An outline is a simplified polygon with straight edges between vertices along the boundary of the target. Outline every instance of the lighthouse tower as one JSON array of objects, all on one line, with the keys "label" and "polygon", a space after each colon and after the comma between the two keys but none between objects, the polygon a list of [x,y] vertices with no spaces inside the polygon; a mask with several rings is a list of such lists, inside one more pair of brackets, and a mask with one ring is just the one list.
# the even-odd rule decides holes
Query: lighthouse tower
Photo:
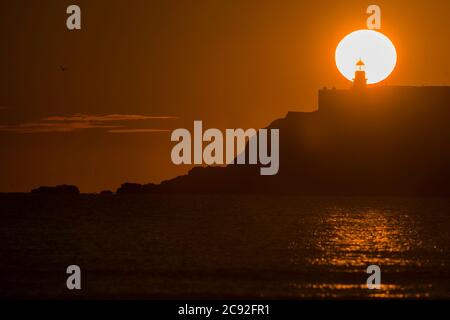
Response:
[{"label": "lighthouse tower", "polygon": [[365,70],[365,64],[360,58],[359,60],[356,64],[356,67],[355,76],[353,80],[353,88],[358,89],[363,89],[367,87],[367,82]]}]

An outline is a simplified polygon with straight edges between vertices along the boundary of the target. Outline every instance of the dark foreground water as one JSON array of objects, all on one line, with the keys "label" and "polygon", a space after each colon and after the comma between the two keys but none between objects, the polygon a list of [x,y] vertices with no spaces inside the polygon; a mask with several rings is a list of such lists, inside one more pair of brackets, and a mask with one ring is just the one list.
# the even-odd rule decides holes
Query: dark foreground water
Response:
[{"label": "dark foreground water", "polygon": [[[0,297],[53,298],[324,298],[450,298],[450,199],[366,198],[339,198],[279,196],[72,196],[0,195]],[[76,292],[66,290],[66,266],[77,263],[82,269],[82,291]],[[372,264],[380,265],[382,272],[382,290],[367,290],[365,269]]]}]

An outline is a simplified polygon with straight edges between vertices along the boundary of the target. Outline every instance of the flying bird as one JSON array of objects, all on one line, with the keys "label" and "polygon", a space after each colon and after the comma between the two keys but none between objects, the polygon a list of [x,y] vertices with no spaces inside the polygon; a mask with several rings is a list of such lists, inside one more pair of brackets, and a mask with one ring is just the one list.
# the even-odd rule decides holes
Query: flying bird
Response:
[{"label": "flying bird", "polygon": [[61,71],[63,71],[63,72],[67,70],[68,69],[64,66],[62,65],[58,66],[60,67]]}]

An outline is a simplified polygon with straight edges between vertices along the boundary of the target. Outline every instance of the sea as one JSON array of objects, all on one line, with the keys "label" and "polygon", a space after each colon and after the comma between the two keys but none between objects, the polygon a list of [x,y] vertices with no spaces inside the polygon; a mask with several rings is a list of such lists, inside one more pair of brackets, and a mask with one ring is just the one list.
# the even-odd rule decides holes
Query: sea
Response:
[{"label": "sea", "polygon": [[[450,299],[450,198],[352,197],[319,197],[263,195],[68,195],[0,194],[0,297],[10,299],[20,298],[35,299],[387,299]],[[81,290],[67,290],[67,268],[75,264],[81,269]],[[380,267],[380,289],[369,289],[367,268],[373,265]]]}]

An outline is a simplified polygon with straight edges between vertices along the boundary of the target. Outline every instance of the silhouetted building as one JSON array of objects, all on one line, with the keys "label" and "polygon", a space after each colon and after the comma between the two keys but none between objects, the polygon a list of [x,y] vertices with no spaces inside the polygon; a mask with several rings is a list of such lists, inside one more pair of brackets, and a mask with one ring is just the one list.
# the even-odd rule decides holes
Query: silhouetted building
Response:
[{"label": "silhouetted building", "polygon": [[408,86],[377,86],[358,91],[343,89],[332,90],[326,88],[319,90],[318,97],[318,111],[321,115],[331,113],[341,115],[347,113],[351,113],[355,115],[362,112],[374,111],[379,112],[383,110],[389,114],[403,112],[403,116],[410,114],[424,113],[429,116],[433,116],[439,112],[450,112],[450,87],[440,86],[422,86],[418,87]]},{"label": "silhouetted building", "polygon": [[355,72],[355,76],[353,80],[353,88],[358,89],[363,89],[367,87],[367,82],[365,68],[365,64],[360,58],[356,65],[357,68]]}]

